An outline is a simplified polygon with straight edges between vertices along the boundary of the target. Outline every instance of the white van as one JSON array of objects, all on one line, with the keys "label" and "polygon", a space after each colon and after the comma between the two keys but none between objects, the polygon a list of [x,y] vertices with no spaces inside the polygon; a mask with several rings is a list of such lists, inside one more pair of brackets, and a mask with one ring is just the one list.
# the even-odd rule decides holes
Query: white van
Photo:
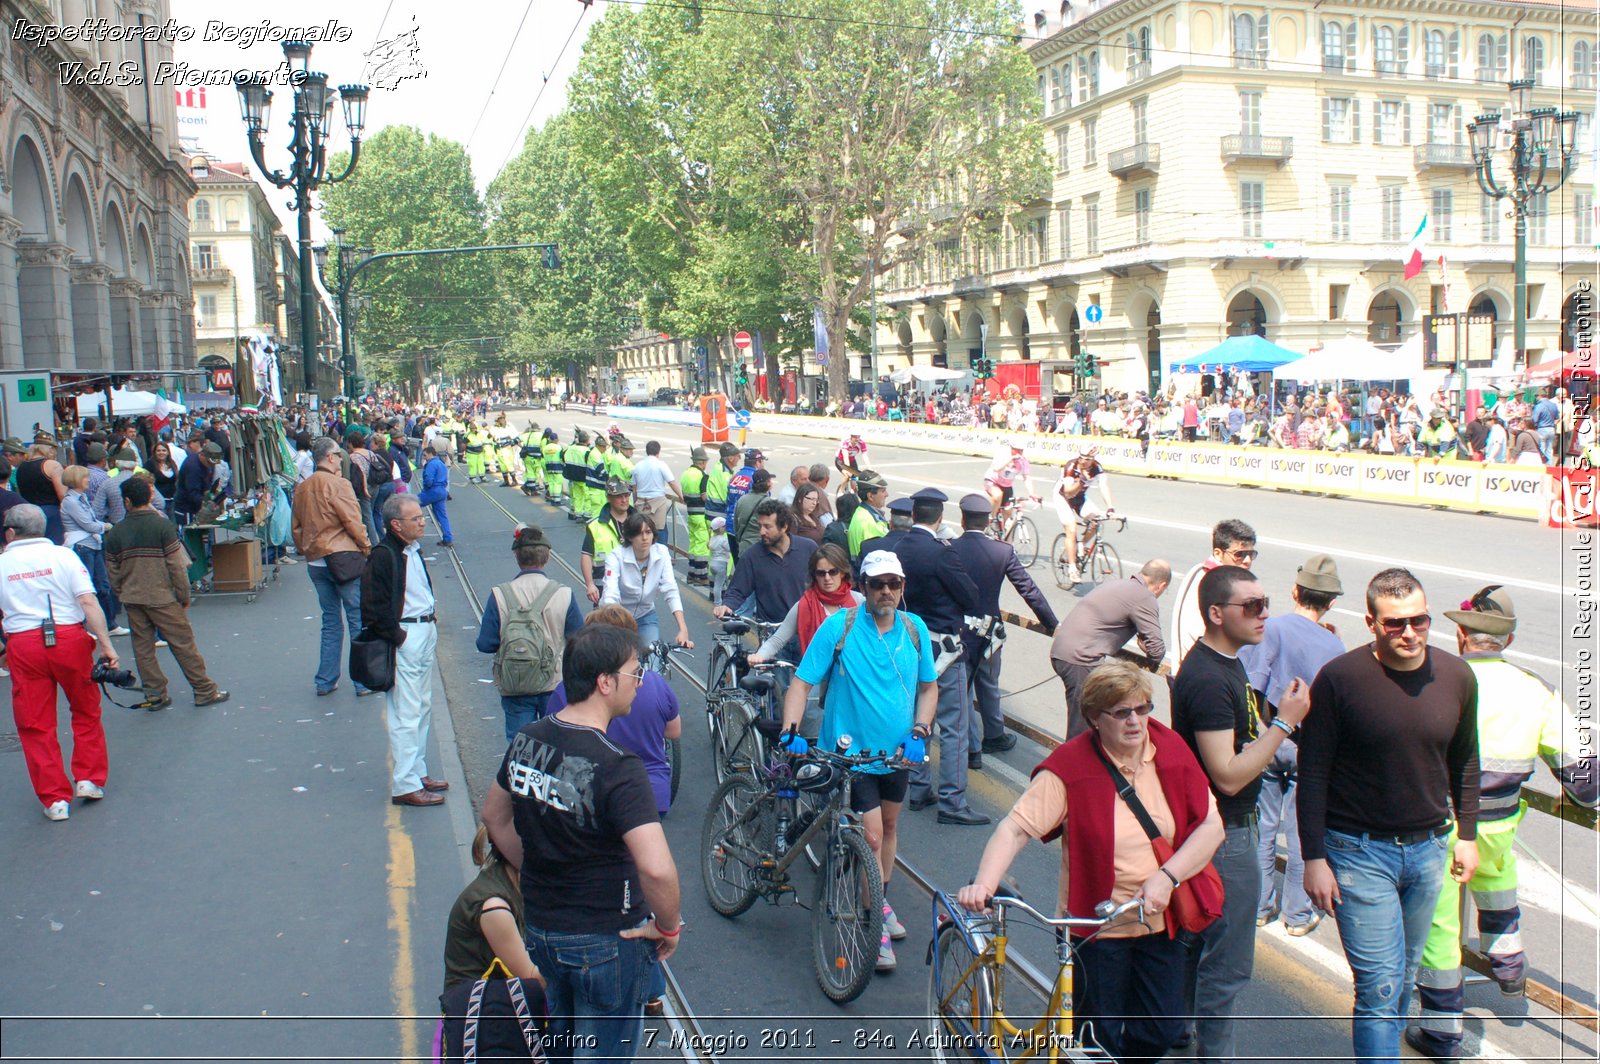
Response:
[{"label": "white van", "polygon": [[648,378],[639,377],[625,379],[623,401],[629,406],[641,406],[648,405],[652,398]]}]

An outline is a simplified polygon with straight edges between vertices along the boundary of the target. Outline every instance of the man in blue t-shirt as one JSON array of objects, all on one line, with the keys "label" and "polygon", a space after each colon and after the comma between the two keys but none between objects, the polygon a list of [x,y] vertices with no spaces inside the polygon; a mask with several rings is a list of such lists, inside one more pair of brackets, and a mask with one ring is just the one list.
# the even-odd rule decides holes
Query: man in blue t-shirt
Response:
[{"label": "man in blue t-shirt", "polygon": [[[938,698],[931,637],[920,617],[897,610],[906,577],[898,557],[886,550],[867,554],[862,565],[867,600],[862,607],[838,610],[818,627],[788,689],[783,715],[784,747],[794,753],[805,753],[806,743],[797,733],[811,689],[827,679],[822,698],[823,721],[819,740],[824,749],[836,749],[841,736],[849,735],[852,753],[892,753],[903,747],[907,761],[922,761]],[[851,807],[861,814],[866,835],[879,861],[886,894],[895,859],[898,821],[909,783],[909,770],[869,765],[853,776]],[[893,971],[896,960],[889,940],[905,938],[907,932],[886,902],[877,971]]]},{"label": "man in blue t-shirt", "polygon": [[1536,435],[1541,453],[1546,465],[1552,464],[1557,460],[1556,435],[1561,422],[1561,407],[1555,398],[1546,394],[1531,410],[1531,423]]}]

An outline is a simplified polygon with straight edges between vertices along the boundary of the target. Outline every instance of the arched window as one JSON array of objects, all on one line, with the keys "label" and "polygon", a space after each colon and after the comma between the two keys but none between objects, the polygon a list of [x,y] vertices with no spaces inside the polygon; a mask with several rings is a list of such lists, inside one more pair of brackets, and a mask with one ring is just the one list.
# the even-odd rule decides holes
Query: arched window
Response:
[{"label": "arched window", "polygon": [[1256,16],[1241,13],[1233,19],[1233,50],[1235,67],[1261,68],[1265,66],[1268,53],[1268,42],[1267,21],[1265,15]]},{"label": "arched window", "polygon": [[1541,84],[1545,61],[1545,48],[1543,39],[1536,36],[1529,36],[1524,39],[1522,53],[1523,77],[1531,80],[1536,84]]},{"label": "arched window", "polygon": [[1483,33],[1478,37],[1477,54],[1477,81],[1485,83],[1502,82],[1508,80],[1508,37],[1504,34]]},{"label": "arched window", "polygon": [[209,225],[212,215],[210,201],[203,198],[195,200],[194,209],[194,222]]},{"label": "arched window", "polygon": [[1322,24],[1322,43],[1323,71],[1329,73],[1340,73],[1352,68],[1355,50],[1354,43],[1355,26],[1353,22],[1346,24],[1334,19],[1325,19]]},{"label": "arched window", "polygon": [[1448,58],[1446,36],[1443,31],[1435,29],[1426,33],[1425,50],[1425,75],[1430,78],[1443,78],[1446,74]]},{"label": "arched window", "polygon": [[1409,37],[1409,28],[1404,26],[1397,28],[1390,26],[1379,26],[1375,33],[1375,72],[1380,75],[1399,75],[1404,74],[1408,59]]},{"label": "arched window", "polygon": [[1587,41],[1580,40],[1574,46],[1573,51],[1571,80],[1573,88],[1592,89],[1596,86],[1595,47]]}]

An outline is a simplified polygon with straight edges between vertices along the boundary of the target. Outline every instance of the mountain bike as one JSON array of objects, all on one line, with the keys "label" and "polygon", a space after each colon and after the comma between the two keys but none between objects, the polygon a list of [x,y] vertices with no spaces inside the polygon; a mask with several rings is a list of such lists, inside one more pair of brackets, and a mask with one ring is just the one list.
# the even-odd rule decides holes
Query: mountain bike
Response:
[{"label": "mountain bike", "polygon": [[1032,567],[1038,557],[1040,537],[1036,524],[1021,511],[1037,509],[1039,505],[1037,500],[1017,499],[1010,506],[1001,508],[994,513],[986,530],[987,534],[1013,547],[1019,559],[1025,567]]},{"label": "mountain bike", "polygon": [[[1106,539],[1106,533],[1114,528],[1118,533],[1125,530],[1127,517],[1108,512],[1105,516],[1085,522],[1083,537],[1079,539],[1078,554],[1081,578],[1096,584],[1123,577],[1123,568],[1119,553]],[[1052,571],[1058,587],[1069,590],[1075,587],[1066,558],[1066,536],[1064,532],[1056,536],[1052,546]],[[1092,544],[1086,541],[1091,534],[1093,538]]]},{"label": "mountain bike", "polygon": [[[904,760],[882,752],[850,755],[848,739],[842,737],[837,751],[814,750],[797,758],[782,757],[750,774],[732,774],[716,790],[703,824],[701,872],[708,899],[719,915],[736,918],[763,897],[775,904],[797,899],[791,872],[798,861],[815,859],[818,864],[812,912],[812,961],[819,986],[830,999],[841,1004],[858,998],[873,975],[882,932],[883,888],[878,863],[865,836],[861,816],[849,807],[851,776],[867,766],[906,767]],[[802,794],[813,801],[809,807],[802,802]]]},{"label": "mountain bike", "polygon": [[737,765],[731,771],[746,771],[748,766],[734,762],[735,745],[749,730],[752,722],[765,717],[775,720],[782,715],[769,711],[776,698],[772,683],[757,681],[746,683],[753,673],[748,658],[750,652],[742,638],[754,628],[763,639],[779,626],[732,617],[724,622],[720,632],[714,633],[709,658],[705,694],[708,732],[711,740],[714,772],[719,783],[728,777],[730,764]]},{"label": "mountain bike", "polygon": [[[1109,901],[1100,903],[1093,918],[1047,917],[1018,897],[996,894],[989,913],[978,915],[963,908],[948,894],[938,891],[932,900],[936,933],[929,949],[930,977],[928,993],[929,1039],[935,1061],[1110,1061],[1105,1053],[1074,1029],[1072,989],[1076,945],[1072,931],[1089,931],[1089,938],[1134,912],[1138,923],[1144,923],[1143,900],[1136,898],[1116,907]],[[1005,1012],[1009,909],[1030,918],[1032,922],[1055,931],[1057,972],[1044,1008],[1037,1021],[1022,1027]]]},{"label": "mountain bike", "polygon": [[[648,671],[652,671],[666,678],[672,654],[686,654],[690,652],[688,648],[668,643],[659,638],[648,646],[646,655],[642,663],[642,668]],[[680,739],[665,739],[666,756],[671,772],[670,798],[675,801],[678,792],[680,779],[681,745]]]}]

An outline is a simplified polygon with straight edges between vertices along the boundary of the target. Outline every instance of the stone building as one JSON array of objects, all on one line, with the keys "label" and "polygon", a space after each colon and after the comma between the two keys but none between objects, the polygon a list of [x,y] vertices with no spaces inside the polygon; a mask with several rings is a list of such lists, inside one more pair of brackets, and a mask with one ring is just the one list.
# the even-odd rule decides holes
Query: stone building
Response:
[{"label": "stone building", "polygon": [[281,344],[277,242],[281,237],[281,225],[246,163],[213,163],[196,156],[190,169],[198,187],[190,208],[190,277],[195,300],[197,354],[200,367],[237,364],[237,343],[259,336]]},{"label": "stone building", "polygon": [[[173,371],[195,365],[194,304],[189,283],[188,203],[196,188],[179,148],[172,94],[150,80],[158,63],[173,60],[170,40],[41,40],[17,32],[19,23],[75,27],[100,17],[113,27],[158,26],[170,16],[167,0],[0,0],[0,132],[4,136],[0,167],[0,368],[47,368],[64,370]],[[90,67],[103,62],[139,73],[130,85],[97,85],[73,74],[75,63]]]},{"label": "stone building", "polygon": [[[1580,112],[1578,169],[1558,191],[1535,203],[1528,238],[1528,361],[1540,361],[1568,346],[1581,283],[1595,276],[1593,121],[1596,99],[1596,12],[1593,0],[1425,0],[1200,2],[1196,0],[1094,0],[1059,4],[1032,17],[1026,46],[1037,70],[1042,117],[1037,118],[1054,174],[1052,193],[981,238],[945,243],[880,282],[880,367],[885,372],[912,362],[966,370],[986,325],[988,356],[996,361],[1067,360],[1086,350],[1103,363],[1104,384],[1120,390],[1159,389],[1166,366],[1212,347],[1228,335],[1255,332],[1297,351],[1353,333],[1385,347],[1408,339],[1430,312],[1471,312],[1495,317],[1496,349],[1509,369],[1513,281],[1513,229],[1507,200],[1490,200],[1478,187],[1465,127],[1478,116],[1508,108],[1508,80],[1533,79],[1533,106]],[[1426,213],[1427,269],[1410,280],[1402,275],[1407,245]]]}]

